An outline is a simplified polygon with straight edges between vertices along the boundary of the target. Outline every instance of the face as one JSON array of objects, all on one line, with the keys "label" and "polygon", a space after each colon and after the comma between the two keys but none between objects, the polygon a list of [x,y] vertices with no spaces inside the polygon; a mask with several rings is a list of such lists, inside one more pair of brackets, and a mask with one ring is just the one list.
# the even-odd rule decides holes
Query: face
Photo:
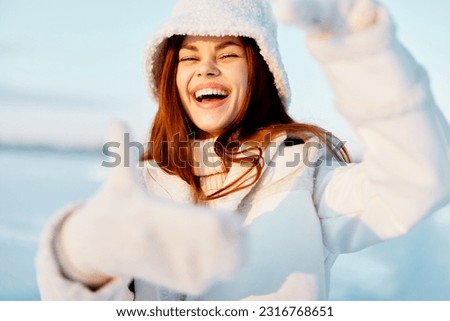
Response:
[{"label": "face", "polygon": [[176,80],[177,88],[184,108],[193,123],[200,129],[215,137],[221,134],[226,127],[235,119],[243,103],[248,88],[248,71],[247,60],[242,42],[238,37],[218,37],[186,36],[179,52]]}]

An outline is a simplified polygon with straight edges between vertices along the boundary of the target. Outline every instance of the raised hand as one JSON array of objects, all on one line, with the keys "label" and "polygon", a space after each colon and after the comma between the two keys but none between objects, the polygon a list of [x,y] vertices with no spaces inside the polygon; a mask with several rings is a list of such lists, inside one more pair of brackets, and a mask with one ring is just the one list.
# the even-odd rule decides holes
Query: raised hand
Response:
[{"label": "raised hand", "polygon": [[376,4],[375,0],[272,0],[278,18],[281,22],[298,26],[310,33],[321,33],[335,35],[341,35],[362,30],[370,25],[374,22],[376,14],[375,13]]},{"label": "raised hand", "polygon": [[176,204],[148,194],[138,181],[137,155],[127,155],[124,142],[125,126],[115,123],[111,128],[111,141],[118,142],[121,158],[130,157],[130,166],[126,166],[123,161],[113,169],[110,177],[97,193],[67,219],[61,230],[60,243],[63,265],[69,272],[87,285],[98,287],[115,277],[135,277],[143,279],[154,284],[191,294],[198,294],[214,282],[229,278],[240,264],[243,239],[241,233],[241,220],[233,213],[223,213],[196,206]]}]

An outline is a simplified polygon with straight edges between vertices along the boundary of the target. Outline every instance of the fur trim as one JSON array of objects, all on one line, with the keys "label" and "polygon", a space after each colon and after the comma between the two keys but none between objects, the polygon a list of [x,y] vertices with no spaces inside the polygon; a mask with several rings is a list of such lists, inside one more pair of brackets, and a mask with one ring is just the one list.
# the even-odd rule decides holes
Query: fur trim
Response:
[{"label": "fur trim", "polygon": [[254,38],[260,48],[260,53],[265,60],[274,76],[276,87],[283,102],[288,106],[290,101],[290,91],[287,77],[278,48],[277,35],[277,23],[272,11],[272,7],[267,0],[228,0],[224,1],[212,0],[180,0],[175,6],[171,17],[151,38],[146,50],[145,61],[145,70],[150,92],[154,99],[158,100],[158,91],[157,80],[161,74],[162,63],[164,56],[168,37],[175,35],[220,36],[244,36]]}]

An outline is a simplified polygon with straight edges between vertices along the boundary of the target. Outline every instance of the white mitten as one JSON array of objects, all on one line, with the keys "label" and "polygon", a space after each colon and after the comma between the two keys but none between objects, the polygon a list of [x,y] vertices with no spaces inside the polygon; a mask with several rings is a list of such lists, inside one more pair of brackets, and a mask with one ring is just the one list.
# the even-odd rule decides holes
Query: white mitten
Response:
[{"label": "white mitten", "polygon": [[274,4],[278,19],[282,22],[300,27],[310,33],[322,33],[334,35],[342,35],[362,30],[370,25],[374,22],[376,15],[376,4],[375,0],[271,0]]},{"label": "white mitten", "polygon": [[[67,271],[69,276],[74,276],[90,286],[100,286],[113,277],[135,277],[143,279],[154,284],[191,294],[198,294],[214,282],[229,278],[240,264],[242,244],[241,219],[231,213],[223,213],[192,205],[186,206],[167,201],[148,194],[138,182],[137,161],[136,156],[126,154],[130,151],[124,149],[124,127],[119,124],[114,124],[111,129],[111,140],[120,143],[121,164],[112,169],[111,176],[95,195],[68,217],[61,229],[59,243],[61,264]],[[131,157],[130,166],[124,166],[125,157]]]}]

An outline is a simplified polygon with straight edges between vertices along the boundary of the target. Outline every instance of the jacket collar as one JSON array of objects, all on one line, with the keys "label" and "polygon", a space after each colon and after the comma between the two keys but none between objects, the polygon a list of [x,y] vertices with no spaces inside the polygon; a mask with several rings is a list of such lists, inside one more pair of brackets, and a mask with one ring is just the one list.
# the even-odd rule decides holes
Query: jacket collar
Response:
[{"label": "jacket collar", "polygon": [[[250,184],[252,185],[243,188],[235,192],[218,199],[215,204],[215,208],[228,211],[237,211],[239,206],[242,201],[251,191],[255,186],[255,184]],[[267,164],[272,160],[278,151],[280,146],[285,140],[287,138],[286,134],[282,134],[274,138],[270,144],[268,148],[264,151],[264,163],[262,170],[261,175],[263,175],[267,168]],[[238,163],[233,163],[229,171],[225,181],[224,186],[232,182],[241,176],[245,174],[249,167],[242,166]],[[257,172],[255,168],[245,177],[250,177]]]},{"label": "jacket collar", "polygon": [[[190,186],[177,176],[166,173],[154,163],[150,162],[153,165],[146,164],[146,170],[150,178],[154,182],[146,182],[149,184],[156,184],[160,187],[157,190],[161,191],[162,196],[166,195],[173,200],[183,203],[188,203],[192,202]],[[239,206],[243,200],[252,190],[256,184],[250,184],[252,185],[242,188],[242,189],[218,199],[213,204],[214,208],[226,211],[233,212],[238,210]],[[272,161],[275,155],[277,154],[281,144],[286,140],[287,136],[286,134],[280,134],[271,141],[269,146],[264,152],[264,163],[261,174],[262,176],[267,169],[267,164]],[[232,182],[244,174],[248,169],[248,167],[242,166],[238,163],[233,163],[231,166],[224,183],[224,186]],[[246,175],[250,175],[246,177],[251,177],[251,175],[256,173],[256,168]],[[154,190],[152,187],[150,190]]]}]

